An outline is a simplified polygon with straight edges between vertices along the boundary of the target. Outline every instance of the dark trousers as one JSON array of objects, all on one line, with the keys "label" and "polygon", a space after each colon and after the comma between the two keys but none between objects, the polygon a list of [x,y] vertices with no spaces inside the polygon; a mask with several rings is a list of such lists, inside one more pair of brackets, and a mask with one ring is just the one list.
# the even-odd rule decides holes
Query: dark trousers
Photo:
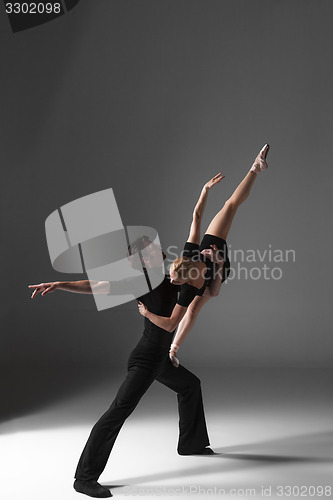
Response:
[{"label": "dark trousers", "polygon": [[207,431],[204,413],[200,381],[195,375],[181,365],[177,368],[173,367],[168,357],[169,345],[157,345],[143,336],[131,354],[128,363],[128,373],[111,405],[94,426],[83,451],[76,470],[75,477],[81,480],[97,480],[103,471],[105,467],[114,444],[120,430],[125,421],[135,408],[142,397],[155,379],[177,393],[179,414],[179,438],[177,451],[184,454],[197,451],[209,445],[209,441]]}]

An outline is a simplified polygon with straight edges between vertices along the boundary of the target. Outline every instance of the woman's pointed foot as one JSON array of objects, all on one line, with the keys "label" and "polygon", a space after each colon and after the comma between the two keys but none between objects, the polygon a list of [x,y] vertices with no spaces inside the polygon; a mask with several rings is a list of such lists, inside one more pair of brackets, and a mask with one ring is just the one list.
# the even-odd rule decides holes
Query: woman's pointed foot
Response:
[{"label": "woman's pointed foot", "polygon": [[267,154],[269,150],[269,146],[267,143],[261,150],[257,156],[250,170],[257,174],[262,171],[268,168],[266,161]]}]

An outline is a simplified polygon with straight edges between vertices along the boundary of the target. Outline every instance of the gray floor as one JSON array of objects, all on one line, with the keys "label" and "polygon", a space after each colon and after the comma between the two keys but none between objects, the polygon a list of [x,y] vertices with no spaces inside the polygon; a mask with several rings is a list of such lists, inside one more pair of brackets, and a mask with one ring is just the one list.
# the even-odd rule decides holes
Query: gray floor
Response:
[{"label": "gray floor", "polygon": [[[243,368],[207,369],[198,367],[195,371],[202,380],[207,422],[212,446],[219,455],[212,457],[179,457],[176,452],[178,421],[175,395],[156,381],[121,431],[106,469],[100,479],[102,484],[110,486],[114,497],[161,497],[202,498],[218,496],[226,498],[310,498],[326,498],[332,496],[333,459],[332,374],[331,370],[298,368]],[[1,469],[5,480],[2,484],[1,498],[8,499],[31,499],[69,500],[80,497],[72,489],[73,473],[80,453],[93,424],[110,403],[122,377],[120,373],[84,392],[73,394],[20,416],[5,420],[1,426]]]}]

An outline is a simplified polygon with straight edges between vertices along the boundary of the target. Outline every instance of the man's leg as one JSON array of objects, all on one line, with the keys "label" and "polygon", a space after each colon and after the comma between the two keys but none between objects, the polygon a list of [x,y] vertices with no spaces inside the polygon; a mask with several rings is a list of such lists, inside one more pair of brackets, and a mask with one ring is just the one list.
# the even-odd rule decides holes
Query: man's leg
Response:
[{"label": "man's leg", "polygon": [[133,411],[146,391],[154,380],[154,376],[145,369],[137,367],[133,367],[128,373],[109,409],[102,415],[93,428],[80,458],[75,475],[76,479],[87,480],[97,480],[103,471],[105,467],[115,441],[120,430],[124,422]]},{"label": "man's leg", "polygon": [[[76,470],[75,477],[74,487],[76,491],[95,497],[104,497],[111,496],[110,491],[96,482],[98,478],[104,470],[113,446],[120,430],[126,419],[133,411],[144,394],[153,382],[160,371],[167,356],[167,350],[163,357],[163,363],[156,354],[154,359],[143,344],[137,346],[130,356],[127,375],[110,407],[102,416],[94,426],[82,453]],[[137,354],[139,361],[137,365]]]},{"label": "man's leg", "polygon": [[175,367],[167,359],[164,369],[155,380],[165,385],[177,393],[179,413],[179,440],[177,450],[179,454],[183,455],[200,453],[210,444],[208,436],[204,412],[202,396],[200,379],[183,366]]}]

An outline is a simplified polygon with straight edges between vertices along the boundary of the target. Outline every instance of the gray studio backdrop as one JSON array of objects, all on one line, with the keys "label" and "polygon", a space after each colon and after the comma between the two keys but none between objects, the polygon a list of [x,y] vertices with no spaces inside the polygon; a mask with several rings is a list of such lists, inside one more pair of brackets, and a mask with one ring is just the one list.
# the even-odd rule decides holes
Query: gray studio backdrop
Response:
[{"label": "gray studio backdrop", "polygon": [[[68,14],[50,23],[13,35],[6,17],[1,13],[1,188],[2,280],[1,295],[1,365],[19,385],[37,369],[40,378],[62,372],[90,376],[102,367],[124,366],[129,352],[142,332],[142,319],[134,302],[98,313],[92,297],[61,292],[31,301],[27,285],[44,281],[86,279],[84,275],[64,275],[52,270],[47,250],[44,228],[45,218],[58,207],[82,196],[113,187],[124,225],[147,225],[157,229],[164,249],[173,244],[180,250],[187,237],[192,210],[203,184],[221,169],[226,177],[209,195],[203,227],[203,231],[250,166],[259,149],[268,141],[271,145],[268,171],[260,175],[247,202],[240,208],[228,238],[232,250],[267,252],[265,258],[243,263],[249,273],[254,266],[251,279],[242,274],[221,287],[221,293],[203,309],[195,327],[179,355],[189,365],[282,365],[329,366],[332,360],[332,233],[331,229],[332,187],[332,100],[333,74],[331,62],[333,3],[329,0],[232,0],[83,0]],[[270,260],[268,250],[286,260],[286,250],[293,250],[287,263]],[[276,274],[263,275],[264,264]]]}]

